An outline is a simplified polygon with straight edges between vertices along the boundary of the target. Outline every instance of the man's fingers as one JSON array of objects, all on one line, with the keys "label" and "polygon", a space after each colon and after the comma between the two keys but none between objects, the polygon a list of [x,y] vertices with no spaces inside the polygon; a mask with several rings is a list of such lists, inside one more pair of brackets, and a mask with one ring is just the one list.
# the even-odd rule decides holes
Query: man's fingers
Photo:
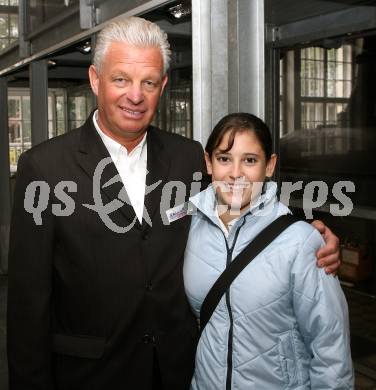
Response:
[{"label": "man's fingers", "polygon": [[[340,259],[339,242],[340,241],[336,238],[329,238],[331,239],[327,241],[325,246],[321,248],[317,251],[316,255],[319,260],[323,260],[325,262],[329,261],[329,263],[323,265],[329,265],[331,260],[333,262]],[[330,258],[327,261],[326,258]]]},{"label": "man's fingers", "polygon": [[321,257],[318,257],[317,260],[317,265],[320,267],[328,267],[335,266],[336,264],[341,262],[339,254],[339,252],[338,251],[333,253],[333,252]]},{"label": "man's fingers", "polygon": [[324,234],[326,226],[325,225],[321,220],[313,220],[311,224],[322,234]]},{"label": "man's fingers", "polygon": [[325,272],[328,274],[332,274],[330,275],[336,276],[341,263],[340,261],[337,261],[335,264],[327,267],[325,267]]}]

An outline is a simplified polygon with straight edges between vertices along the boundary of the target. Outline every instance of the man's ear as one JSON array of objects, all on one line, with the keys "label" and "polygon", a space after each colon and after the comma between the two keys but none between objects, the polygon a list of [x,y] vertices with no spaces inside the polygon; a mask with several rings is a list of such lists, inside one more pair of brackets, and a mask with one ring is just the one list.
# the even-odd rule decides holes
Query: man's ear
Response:
[{"label": "man's ear", "polygon": [[98,96],[99,82],[99,75],[94,65],[91,65],[89,68],[89,77],[91,88],[93,92],[96,96]]},{"label": "man's ear", "polygon": [[205,160],[207,169],[207,173],[210,175],[212,175],[212,165],[210,157],[208,153],[206,151],[205,153]]},{"label": "man's ear", "polygon": [[160,95],[160,96],[162,95],[166,85],[168,81],[168,78],[167,73],[163,76],[162,81]]},{"label": "man's ear", "polygon": [[267,161],[266,172],[266,176],[270,178],[271,177],[273,176],[277,160],[277,156],[276,154],[272,154],[268,162]]}]

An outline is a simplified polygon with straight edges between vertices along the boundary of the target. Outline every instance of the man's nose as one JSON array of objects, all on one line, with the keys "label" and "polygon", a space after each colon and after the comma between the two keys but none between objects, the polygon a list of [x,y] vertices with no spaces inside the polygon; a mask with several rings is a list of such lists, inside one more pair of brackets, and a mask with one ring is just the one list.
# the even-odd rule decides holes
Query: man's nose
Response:
[{"label": "man's nose", "polygon": [[128,90],[127,93],[127,98],[135,105],[140,104],[143,100],[144,99],[143,92],[141,87],[142,86],[135,83],[131,85],[130,85]]}]

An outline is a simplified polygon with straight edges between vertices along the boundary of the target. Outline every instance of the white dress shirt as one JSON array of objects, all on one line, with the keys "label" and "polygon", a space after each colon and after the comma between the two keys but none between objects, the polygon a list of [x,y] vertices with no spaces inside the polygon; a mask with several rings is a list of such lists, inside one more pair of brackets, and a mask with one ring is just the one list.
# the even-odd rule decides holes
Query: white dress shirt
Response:
[{"label": "white dress shirt", "polygon": [[97,119],[98,111],[96,111],[93,116],[93,122],[96,129],[107,149],[119,173],[132,206],[139,221],[142,223],[142,219],[143,213],[147,168],[147,151],[146,132],[140,143],[129,153],[126,148],[103,132],[98,125]]}]

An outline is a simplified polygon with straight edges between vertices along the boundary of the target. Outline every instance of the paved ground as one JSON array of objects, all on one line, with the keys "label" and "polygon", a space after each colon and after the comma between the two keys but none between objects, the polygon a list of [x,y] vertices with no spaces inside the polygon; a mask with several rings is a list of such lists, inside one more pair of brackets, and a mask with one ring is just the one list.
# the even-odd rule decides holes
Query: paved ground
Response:
[{"label": "paved ground", "polygon": [[[363,296],[358,296],[350,291],[345,291],[349,302],[351,318],[352,344],[352,353],[355,363],[355,367],[357,371],[356,386],[356,390],[376,390],[376,377],[374,376],[376,372],[376,321],[375,317],[376,309],[376,301]],[[7,278],[0,275],[0,390],[8,390],[8,385],[5,338],[6,334],[5,320],[6,314]]]}]

